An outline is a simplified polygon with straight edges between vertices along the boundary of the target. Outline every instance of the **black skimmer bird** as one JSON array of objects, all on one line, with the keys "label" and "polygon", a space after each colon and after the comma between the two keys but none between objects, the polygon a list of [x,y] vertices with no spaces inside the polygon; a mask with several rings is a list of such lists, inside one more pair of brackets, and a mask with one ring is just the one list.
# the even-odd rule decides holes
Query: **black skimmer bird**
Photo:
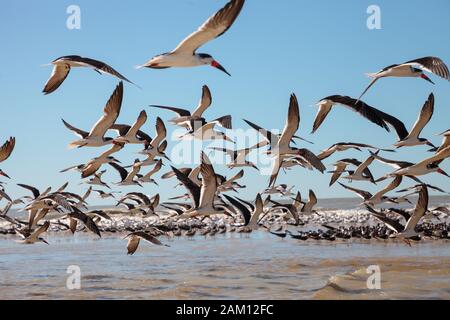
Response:
[{"label": "black skimmer bird", "polygon": [[217,176],[216,175],[213,167],[209,159],[203,151],[201,154],[201,167],[200,172],[202,179],[201,187],[199,187],[195,184],[185,175],[172,166],[172,168],[180,182],[182,182],[190,194],[193,201],[193,208],[182,214],[179,218],[192,218],[201,216],[204,217],[214,215],[220,215],[227,214],[224,209],[216,206],[215,202],[218,186]]},{"label": "black skimmer bird", "polygon": [[247,188],[245,186],[241,186],[237,181],[245,176],[244,175],[244,170],[241,170],[231,178],[227,179],[226,177],[220,175],[216,175],[218,182],[217,180],[217,184],[218,186],[217,191],[219,194],[223,192],[232,191],[233,191],[237,192],[236,188],[237,189]]},{"label": "black skimmer bird", "polygon": [[144,67],[156,69],[161,69],[173,67],[191,67],[209,65],[222,71],[229,75],[225,68],[214,59],[211,55],[204,53],[196,53],[197,49],[206,43],[224,34],[232,25],[238,16],[246,0],[231,0],[220,10],[211,17],[193,33],[185,39],[171,52],[159,55],[155,57],[140,67]]},{"label": "black skimmer bird", "polygon": [[111,96],[104,109],[104,114],[93,127],[90,132],[83,131],[72,126],[64,120],[62,120],[65,126],[81,138],[80,140],[70,143],[69,148],[94,147],[101,147],[113,143],[114,139],[110,138],[104,137],[105,134],[115,122],[119,116],[122,104],[123,94],[123,82],[120,82]]},{"label": "black skimmer bird", "polygon": [[154,164],[150,162],[153,161],[155,157],[163,157],[170,161],[170,160],[165,153],[167,146],[167,141],[165,140],[167,136],[167,130],[165,125],[163,121],[160,117],[157,117],[155,128],[156,128],[156,138],[152,139],[145,145],[145,149],[139,153],[148,157],[147,165]]},{"label": "black skimmer bird", "polygon": [[122,186],[134,186],[139,185],[137,186],[143,187],[141,183],[138,180],[138,175],[141,168],[140,162],[139,159],[136,159],[131,171],[129,172],[124,168],[116,163],[113,162],[108,164],[118,171],[121,177],[121,181],[115,185]]},{"label": "black skimmer bird", "polygon": [[224,196],[230,203],[241,215],[243,219],[244,223],[242,227],[247,231],[251,231],[259,229],[259,222],[262,214],[264,214],[264,210],[263,201],[260,194],[257,194],[254,205],[248,202],[238,198],[235,198],[225,195]]},{"label": "black skimmer bird", "polygon": [[[376,154],[370,151],[369,151],[374,158],[378,161],[385,164],[390,166],[397,170],[409,167],[414,165],[414,163],[403,161],[399,161],[387,159]],[[377,183],[385,180],[390,177],[390,175],[386,175],[376,180]],[[422,184],[422,180],[421,182],[417,177],[411,176],[406,176],[412,179],[418,183]]]},{"label": "black skimmer bird", "polygon": [[127,254],[129,255],[133,255],[137,250],[141,239],[145,240],[155,245],[162,246],[171,247],[168,245],[164,244],[151,234],[141,231],[137,231],[139,232],[133,232],[128,235],[123,239],[128,239],[127,250]]},{"label": "black skimmer bird", "polygon": [[435,83],[424,73],[424,71],[432,73],[438,76],[450,81],[450,76],[448,68],[444,62],[439,58],[430,56],[413,60],[400,64],[395,64],[387,67],[376,73],[371,73],[367,75],[373,79],[367,88],[363,92],[358,100],[360,100],[367,92],[379,79],[387,77],[412,77],[421,78],[433,84]]},{"label": "black skimmer bird", "polygon": [[294,220],[295,221],[295,225],[299,225],[300,222],[299,213],[301,209],[304,204],[301,199],[301,195],[299,191],[296,196],[297,197],[293,199],[293,203],[291,204],[282,204],[273,200],[269,201],[275,205],[271,207],[271,211],[274,209],[280,209],[289,213]]},{"label": "black skimmer bird", "polygon": [[143,109],[140,113],[136,121],[132,126],[125,125],[121,125],[115,124],[110,128],[118,132],[119,136],[114,139],[115,142],[127,144],[143,144],[150,143],[151,139],[149,136],[141,131],[140,130],[147,120],[147,114]]},{"label": "black skimmer bird", "polygon": [[[151,105],[151,107],[156,108],[162,109],[169,110],[176,113],[177,117],[168,121],[172,124],[185,128],[189,131],[194,131],[194,127],[195,128],[199,126],[195,122],[205,123],[206,121],[202,114],[212,105],[212,98],[211,93],[209,88],[205,85],[202,89],[202,96],[200,100],[196,109],[192,113],[188,110],[174,107],[155,105]],[[221,126],[227,129],[231,129],[231,116],[226,116],[228,117],[223,117],[216,120]]]},{"label": "black skimmer bird", "polygon": [[199,141],[219,140],[223,140],[236,144],[235,142],[224,133],[216,130],[214,130],[215,125],[214,121],[199,128],[193,132],[189,132],[184,135],[179,137],[180,140],[184,141],[201,140]]},{"label": "black skimmer bird", "polygon": [[82,222],[85,226],[86,228],[96,235],[101,238],[101,233],[96,223],[95,223],[93,218],[75,207],[72,207],[72,212],[66,215],[69,219],[73,219]]},{"label": "black skimmer bird", "polygon": [[420,233],[416,231],[416,227],[422,218],[428,211],[428,206],[429,198],[427,186],[423,185],[419,193],[419,198],[417,203],[412,213],[408,217],[404,217],[407,221],[404,226],[397,221],[387,218],[385,214],[377,212],[368,208],[371,213],[377,218],[386,224],[386,226],[395,233],[390,237],[404,239],[406,243],[410,244],[408,239],[420,237]]},{"label": "black skimmer bird", "polygon": [[[318,200],[313,190],[309,190],[309,193],[308,202],[305,203],[301,209],[300,212],[302,215],[306,215],[308,216],[313,214],[317,214],[317,213],[314,209],[318,202]],[[301,202],[301,198],[300,196],[300,200]]]},{"label": "black skimmer bird", "polygon": [[294,195],[293,193],[292,195],[292,190],[293,190],[295,186],[288,187],[286,184],[281,184],[277,186],[273,186],[269,188],[266,188],[262,193],[262,194],[275,195],[280,195],[284,197],[288,197]]},{"label": "black skimmer bird", "polygon": [[152,183],[156,185],[158,185],[158,183],[151,177],[160,171],[162,167],[162,160],[159,160],[156,164],[152,170],[145,175],[139,178],[139,182],[144,183]]},{"label": "black skimmer bird", "polygon": [[[347,173],[349,175],[342,177],[351,181],[369,181],[375,184],[374,178],[369,168],[368,168],[371,163],[375,160],[375,156],[370,156],[365,162],[361,162],[356,159],[344,159],[340,160],[334,164],[335,168],[334,170],[328,173],[333,173],[329,186],[331,186],[340,178],[343,173]],[[347,170],[347,165],[352,165],[357,167],[355,171],[351,170]]]},{"label": "black skimmer bird", "polygon": [[221,152],[223,152],[231,158],[231,162],[226,166],[230,169],[238,168],[243,167],[250,167],[255,169],[259,171],[258,167],[253,163],[245,159],[253,150],[260,148],[260,144],[256,145],[249,148],[247,148],[238,150],[234,150],[223,148],[214,147],[210,148],[209,149]]},{"label": "black skimmer bird", "polygon": [[295,134],[299,127],[300,119],[299,106],[297,98],[295,94],[291,94],[290,101],[286,123],[281,136],[277,135],[254,124],[249,121],[245,120],[244,121],[263,136],[270,146],[269,154],[273,157],[273,165],[269,185],[270,188],[275,182],[282,164],[282,161],[286,158],[296,157],[301,158],[305,161],[310,164],[316,169],[321,172],[325,171],[325,167],[317,156],[307,149],[300,149],[289,146]]},{"label": "black skimmer bird", "polygon": [[120,163],[120,161],[113,157],[111,155],[123,149],[124,145],[125,144],[121,143],[113,142],[113,146],[98,157],[91,160],[85,164],[81,174],[81,178],[87,178],[93,175],[100,169],[102,165],[112,163]]},{"label": "black skimmer bird", "polygon": [[19,230],[19,235],[22,236],[23,240],[18,241],[19,243],[26,244],[34,244],[38,242],[42,242],[48,245],[49,244],[45,239],[40,236],[47,231],[50,226],[50,222],[46,221],[43,225],[39,227],[33,232],[29,234],[22,234]]},{"label": "black skimmer bird", "polygon": [[119,192],[108,192],[108,193],[101,190],[94,190],[96,189],[92,190],[92,191],[98,194],[99,198],[104,199],[111,198],[115,199],[115,198],[114,194],[119,194]]},{"label": "black skimmer bird", "polygon": [[[9,158],[13,151],[15,146],[15,138],[12,137],[4,143],[0,149],[0,163],[4,161]],[[10,178],[4,171],[0,169],[0,175],[6,177],[6,178]]]},{"label": "black skimmer bird", "polygon": [[104,170],[103,171],[95,173],[94,176],[84,183],[90,185],[106,187],[106,188],[111,189],[109,185],[102,180],[102,176],[108,171]]},{"label": "black skimmer bird", "polygon": [[127,82],[133,83],[127,79],[114,69],[108,65],[100,61],[95,60],[74,55],[66,56],[55,59],[51,64],[54,65],[52,73],[43,90],[43,93],[47,95],[57,90],[67,77],[69,74],[72,67],[87,67],[92,68],[99,73],[102,74],[102,73],[109,74]]},{"label": "black skimmer bird", "polygon": [[394,150],[377,148],[370,145],[360,143],[346,142],[342,142],[331,145],[328,149],[324,150],[319,154],[317,156],[320,160],[324,160],[332,155],[337,152],[341,152],[352,149],[360,151],[362,151],[362,149],[370,149],[378,151],[394,152]]},{"label": "black skimmer bird", "polygon": [[124,202],[128,200],[132,201],[136,203],[136,207],[129,207],[130,210],[138,210],[145,216],[150,214],[152,215],[156,214],[156,210],[160,203],[160,195],[158,194],[150,198],[150,197],[142,193],[136,192],[131,192],[122,197],[118,202],[116,206],[123,204],[128,206],[131,205]]},{"label": "black skimmer bird", "polygon": [[319,109],[314,122],[312,132],[313,134],[317,131],[324,121],[329,113],[335,105],[341,105],[357,113],[368,120],[377,125],[384,128],[388,133],[390,130],[386,122],[390,123],[392,125],[397,128],[398,127],[397,123],[402,123],[398,119],[375,108],[370,106],[364,102],[357,100],[347,96],[335,95],[324,98],[317,103]]},{"label": "black skimmer bird", "polygon": [[445,176],[450,177],[446,172],[439,167],[440,163],[441,163],[446,159],[450,157],[450,147],[448,147],[433,155],[433,156],[411,166],[406,167],[398,170],[392,173],[391,176],[399,175],[410,176],[415,176],[415,177],[429,174],[430,173],[436,172]]},{"label": "black skimmer bird", "polygon": [[421,145],[425,144],[434,148],[436,147],[428,140],[424,138],[418,138],[424,128],[428,123],[431,119],[434,112],[434,95],[430,94],[427,100],[423,106],[420,114],[413,127],[410,132],[407,131],[403,123],[399,122],[393,123],[400,140],[393,145],[397,148],[413,146]]},{"label": "black skimmer bird", "polygon": [[396,203],[393,198],[385,196],[383,195],[386,193],[396,188],[401,183],[401,179],[395,179],[394,181],[385,188],[379,192],[375,195],[367,191],[362,190],[350,187],[338,182],[342,187],[358,195],[359,197],[363,199],[363,203],[366,204],[376,205],[382,203],[387,202],[391,202]]}]

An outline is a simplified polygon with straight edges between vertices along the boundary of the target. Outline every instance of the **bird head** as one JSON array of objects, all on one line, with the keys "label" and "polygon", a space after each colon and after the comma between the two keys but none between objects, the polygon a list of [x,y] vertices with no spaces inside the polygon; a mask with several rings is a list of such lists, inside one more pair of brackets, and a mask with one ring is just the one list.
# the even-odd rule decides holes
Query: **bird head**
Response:
[{"label": "bird head", "polygon": [[9,179],[11,178],[4,172],[4,171],[0,169],[0,175],[5,177]]},{"label": "bird head", "polygon": [[198,56],[200,60],[203,64],[207,65],[211,65],[212,67],[216,68],[230,76],[231,76],[231,74],[227,72],[227,70],[218,62],[210,55],[208,54],[200,53],[202,54],[198,54]]},{"label": "bird head", "polygon": [[433,85],[435,84],[426,74],[421,71],[420,76],[421,78],[433,84]]}]

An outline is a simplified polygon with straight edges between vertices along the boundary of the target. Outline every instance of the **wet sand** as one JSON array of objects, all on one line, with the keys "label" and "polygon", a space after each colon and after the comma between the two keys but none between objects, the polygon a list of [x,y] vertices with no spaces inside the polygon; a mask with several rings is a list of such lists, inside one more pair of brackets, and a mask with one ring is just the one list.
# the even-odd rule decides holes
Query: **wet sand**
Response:
[{"label": "wet sand", "polygon": [[[310,241],[303,242],[292,239],[281,239],[262,231],[249,234],[231,233],[212,237],[176,238],[161,238],[170,248],[156,247],[143,242],[135,256],[126,256],[126,240],[122,240],[119,234],[112,235],[104,234],[104,239],[97,239],[86,233],[78,233],[74,236],[48,233],[47,238],[51,244],[22,245],[14,242],[16,237],[0,236],[0,299],[7,299],[413,299],[450,299],[450,242],[446,240],[423,241],[407,246],[402,242],[375,240],[354,240],[343,242]],[[67,290],[67,267],[75,264],[81,268],[81,290]],[[381,290],[367,290],[367,266],[378,265],[381,271]]]}]

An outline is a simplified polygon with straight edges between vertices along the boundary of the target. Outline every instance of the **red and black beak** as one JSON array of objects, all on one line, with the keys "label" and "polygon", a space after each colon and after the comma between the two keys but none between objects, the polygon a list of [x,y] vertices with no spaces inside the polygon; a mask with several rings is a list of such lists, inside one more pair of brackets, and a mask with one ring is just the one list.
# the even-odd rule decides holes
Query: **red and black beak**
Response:
[{"label": "red and black beak", "polygon": [[450,178],[450,177],[444,170],[440,169],[437,170],[438,173],[448,177]]},{"label": "red and black beak", "polygon": [[0,170],[0,175],[6,177],[6,178],[11,179],[4,171]]},{"label": "red and black beak", "polygon": [[435,84],[426,74],[422,73],[421,76],[421,78],[433,84],[433,85]]},{"label": "red and black beak", "polygon": [[231,74],[227,72],[227,71],[221,64],[214,60],[211,64],[211,66],[220,70],[225,73],[231,77]]}]

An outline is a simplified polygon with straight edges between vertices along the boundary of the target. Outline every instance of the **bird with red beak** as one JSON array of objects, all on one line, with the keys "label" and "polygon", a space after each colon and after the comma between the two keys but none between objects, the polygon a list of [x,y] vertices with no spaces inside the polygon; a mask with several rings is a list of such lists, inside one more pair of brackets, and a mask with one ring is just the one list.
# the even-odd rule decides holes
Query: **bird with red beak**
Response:
[{"label": "bird with red beak", "polygon": [[225,73],[230,76],[226,69],[216,60],[211,55],[204,53],[195,53],[199,48],[205,44],[225,34],[233,24],[239,15],[244,5],[245,0],[230,0],[225,6],[210,17],[195,31],[188,36],[182,41],[178,45],[175,49],[170,52],[161,54],[154,57],[150,60],[137,68],[144,68],[163,69],[175,67],[193,67],[205,65],[209,65]]},{"label": "bird with red beak", "polygon": [[0,169],[0,175],[5,177],[9,179],[11,178],[4,172],[4,171]]}]

